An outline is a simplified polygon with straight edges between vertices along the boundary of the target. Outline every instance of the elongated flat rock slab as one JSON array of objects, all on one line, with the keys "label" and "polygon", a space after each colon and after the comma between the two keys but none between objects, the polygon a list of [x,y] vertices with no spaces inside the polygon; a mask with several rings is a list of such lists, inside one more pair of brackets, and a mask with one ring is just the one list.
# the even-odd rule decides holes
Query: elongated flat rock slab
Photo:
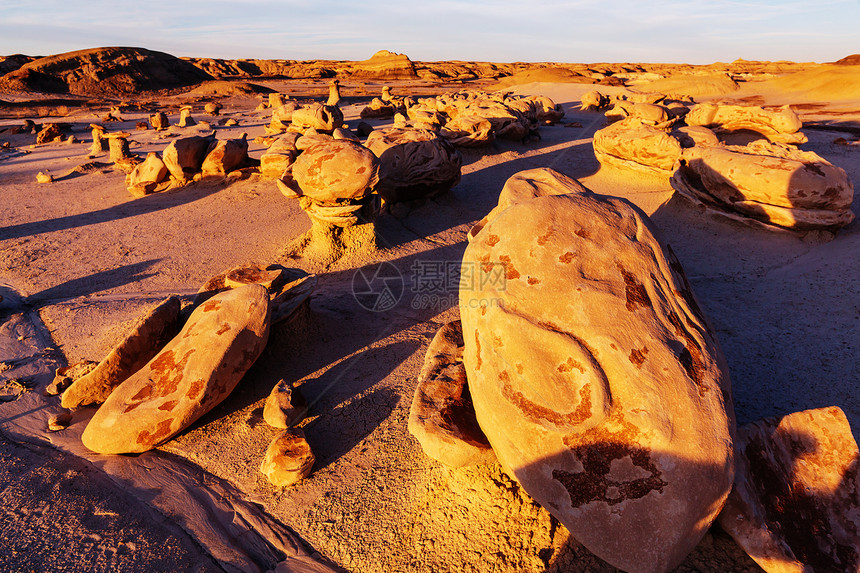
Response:
[{"label": "elongated flat rock slab", "polygon": [[83,445],[96,452],[107,454],[130,453],[147,451],[172,438],[227,397],[261,353],[267,341],[269,332],[269,298],[265,286],[250,284],[214,296],[199,306],[191,315],[180,333],[157,355],[140,370],[117,387],[90,421],[82,436]]}]

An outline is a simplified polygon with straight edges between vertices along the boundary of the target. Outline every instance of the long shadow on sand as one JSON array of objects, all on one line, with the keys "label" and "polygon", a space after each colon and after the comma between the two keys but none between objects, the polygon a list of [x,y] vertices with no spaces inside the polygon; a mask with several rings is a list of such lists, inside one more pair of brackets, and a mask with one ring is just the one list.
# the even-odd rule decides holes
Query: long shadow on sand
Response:
[{"label": "long shadow on sand", "polygon": [[26,300],[27,304],[34,306],[40,306],[53,303],[62,300],[72,299],[93,294],[101,291],[108,290],[153,276],[156,273],[146,273],[146,271],[162,259],[152,259],[146,261],[130,264],[71,280],[30,295]]},{"label": "long shadow on sand", "polygon": [[220,186],[193,184],[181,189],[149,195],[100,210],[54,218],[45,220],[0,227],[0,240],[14,239],[113,221],[164,210],[196,201],[217,192],[224,187]]}]

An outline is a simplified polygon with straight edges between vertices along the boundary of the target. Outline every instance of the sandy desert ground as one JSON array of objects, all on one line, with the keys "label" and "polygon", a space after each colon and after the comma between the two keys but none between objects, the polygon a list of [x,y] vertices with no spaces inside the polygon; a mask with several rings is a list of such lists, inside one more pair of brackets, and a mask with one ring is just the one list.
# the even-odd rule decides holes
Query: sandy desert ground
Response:
[{"label": "sandy desert ground", "polygon": [[[613,571],[569,536],[563,527],[494,464],[454,470],[430,460],[407,430],[409,408],[427,345],[441,325],[459,316],[453,289],[428,299],[414,289],[417,267],[460,262],[469,228],[494,206],[505,180],[520,170],[548,166],[576,179],[595,192],[626,198],[645,210],[679,258],[728,358],[738,423],[833,404],[844,409],[856,436],[860,421],[857,360],[860,323],[860,224],[856,221],[836,233],[798,234],[743,224],[712,214],[674,194],[665,177],[599,165],[592,150],[592,135],[606,123],[602,113],[581,111],[578,103],[590,84],[533,82],[504,88],[518,94],[549,96],[567,112],[561,123],[540,127],[540,140],[528,143],[496,141],[487,149],[463,150],[462,180],[449,194],[382,215],[377,221],[379,252],[353,254],[330,265],[289,256],[288,244],[311,226],[307,215],[271,181],[251,173],[133,199],[126,190],[124,176],[105,156],[88,160],[90,125],[105,111],[71,107],[62,118],[81,142],[36,144],[33,134],[0,135],[12,150],[0,154],[0,372],[8,400],[0,404],[0,486],[4,498],[0,522],[0,569],[70,571],[444,571]],[[97,456],[82,446],[79,437],[95,408],[80,408],[65,431],[48,432],[47,418],[61,410],[57,398],[42,395],[56,368],[85,359],[100,360],[140,313],[172,293],[189,299],[208,278],[233,266],[278,263],[319,275],[308,312],[273,330],[265,352],[231,396],[189,430],[153,452],[132,456]],[[796,84],[778,78],[744,83],[732,94],[695,96],[770,105],[790,104],[802,117],[810,141],[802,146],[847,171],[856,189],[860,184],[860,146],[834,142],[856,142],[860,133],[860,95],[846,88],[822,92],[815,78]],[[312,404],[304,429],[317,460],[310,477],[286,490],[271,486],[257,468],[275,431],[262,422],[262,403],[281,378],[295,382]],[[677,571],[759,571],[758,566],[716,525]],[[259,96],[225,96],[220,118],[236,118],[237,126],[221,126],[196,109],[195,118],[211,120],[219,138],[262,135],[271,110],[257,110]],[[359,272],[373,273],[384,261],[403,277],[399,301],[383,312],[365,309],[353,294]],[[157,131],[133,129],[150,114],[145,109],[122,111],[123,122],[109,127],[130,131],[134,154],[163,149],[170,140]],[[257,80],[279,92],[322,99],[327,81]],[[344,120],[355,128],[360,111],[381,84],[367,84],[364,96],[345,83]],[[432,84],[388,82],[396,93],[433,92]],[[175,123],[183,95],[156,101]],[[0,128],[45,117],[7,114]],[[36,184],[39,171],[53,173],[53,184]],[[265,147],[253,142],[248,153],[258,159]],[[620,93],[628,87],[598,86],[606,94]],[[71,170],[94,160],[96,164],[83,174]],[[183,135],[206,131],[187,127]],[[370,120],[377,127],[391,120]]]}]

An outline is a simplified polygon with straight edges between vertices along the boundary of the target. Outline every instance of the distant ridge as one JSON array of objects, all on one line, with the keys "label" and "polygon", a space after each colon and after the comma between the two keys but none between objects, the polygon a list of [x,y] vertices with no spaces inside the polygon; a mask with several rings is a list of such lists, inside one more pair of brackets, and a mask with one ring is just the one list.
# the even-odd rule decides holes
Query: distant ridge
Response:
[{"label": "distant ridge", "polygon": [[166,53],[131,47],[105,47],[75,51],[36,59],[23,64],[20,68],[0,77],[0,89],[67,93],[83,95],[120,95],[187,86],[213,79],[210,75],[190,63]]}]

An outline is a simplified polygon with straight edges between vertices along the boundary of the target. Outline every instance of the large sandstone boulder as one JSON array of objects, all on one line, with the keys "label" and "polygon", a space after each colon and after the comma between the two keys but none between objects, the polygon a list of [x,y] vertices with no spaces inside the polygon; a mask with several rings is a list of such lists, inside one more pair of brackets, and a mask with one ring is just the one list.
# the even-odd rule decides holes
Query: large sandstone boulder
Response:
[{"label": "large sandstone boulder", "polygon": [[465,251],[462,267],[474,270],[475,281],[461,283],[460,298],[464,343],[464,361],[477,418],[502,466],[585,547],[614,566],[633,573],[666,572],[681,562],[700,540],[721,509],[732,485],[734,419],[727,365],[711,328],[703,316],[677,258],[660,244],[646,215],[625,200],[593,194],[571,179],[545,168],[516,173],[501,190],[500,205],[480,226]]},{"label": "large sandstone boulder", "polygon": [[718,522],[767,573],[858,572],[860,568],[860,454],[844,412],[836,406],[794,413],[780,418],[770,418],[744,426],[738,432],[735,486]]},{"label": "large sandstone boulder", "polygon": [[64,408],[73,408],[86,405],[103,403],[115,388],[150,361],[178,332],[180,324],[180,300],[176,297],[169,297],[137,320],[127,336],[121,340],[97,366],[85,375],[75,380],[62,394],[61,403]]},{"label": "large sandstone boulder", "polygon": [[460,181],[461,174],[462,156],[447,140],[428,130],[405,128],[375,129],[368,137],[365,144],[379,159],[380,164],[378,192],[388,202],[392,203],[436,196],[449,190]]},{"label": "large sandstone boulder", "polygon": [[308,196],[316,201],[333,203],[342,200],[352,200],[364,198],[371,193],[379,178],[379,161],[368,149],[350,140],[332,140],[307,148],[297,159],[292,168],[292,175],[297,186],[293,186],[293,191],[300,195]]},{"label": "large sandstone boulder", "polygon": [[248,161],[248,149],[247,134],[243,133],[240,138],[221,140],[216,143],[207,154],[202,164],[201,169],[204,176],[221,175],[225,175],[231,171],[239,168],[245,165]]},{"label": "large sandstone boulder", "polygon": [[216,143],[215,133],[204,137],[200,136],[187,137],[174,140],[165,148],[162,158],[172,177],[178,182],[182,183],[193,178],[201,169],[205,158],[209,151]]},{"label": "large sandstone boulder", "polygon": [[281,177],[289,166],[294,162],[297,157],[299,152],[295,144],[300,137],[299,133],[289,132],[277,138],[273,144],[260,156],[260,169],[263,177],[269,179],[276,179]]},{"label": "large sandstone boulder", "polygon": [[492,125],[487,119],[477,116],[471,116],[463,115],[449,121],[439,130],[439,134],[456,146],[461,147],[481,147],[486,146],[493,142],[495,138],[493,131]]},{"label": "large sandstone boulder", "polygon": [[343,126],[343,114],[339,107],[335,106],[329,106],[318,103],[314,103],[297,108],[292,114],[291,121],[291,127],[303,131],[312,128],[319,132],[330,134],[335,129]]},{"label": "large sandstone boulder", "polygon": [[411,406],[408,424],[409,432],[417,439],[428,456],[450,467],[461,467],[469,465],[492,462],[496,459],[487,438],[478,426],[463,363],[463,338],[460,320],[445,325],[437,332],[428,348]]},{"label": "large sandstone boulder", "polygon": [[105,454],[133,453],[147,451],[167,441],[190,425],[229,395],[264,349],[269,333],[269,296],[262,285],[250,284],[214,296],[194,310],[182,330],[154,358],[115,389],[92,418],[81,436],[84,445],[92,451]]},{"label": "large sandstone boulder", "polygon": [[765,109],[755,106],[730,105],[709,102],[695,105],[685,117],[686,123],[691,126],[702,126],[727,131],[748,130],[757,132],[763,135],[773,142],[793,144],[803,144],[809,139],[799,131],[802,127],[802,122],[796,113],[787,105],[777,110]]},{"label": "large sandstone boulder", "polygon": [[673,188],[683,195],[737,218],[750,218],[769,224],[799,230],[824,229],[837,229],[851,222],[855,217],[850,209],[854,194],[853,185],[844,170],[831,164],[813,152],[804,152],[792,147],[761,141],[756,141],[744,146],[698,145],[684,150],[680,166],[670,181]]},{"label": "large sandstone boulder", "polygon": [[594,154],[600,163],[669,175],[674,171],[676,161],[681,157],[681,143],[667,131],[644,123],[638,118],[630,117],[611,124],[595,133],[593,141]]}]

